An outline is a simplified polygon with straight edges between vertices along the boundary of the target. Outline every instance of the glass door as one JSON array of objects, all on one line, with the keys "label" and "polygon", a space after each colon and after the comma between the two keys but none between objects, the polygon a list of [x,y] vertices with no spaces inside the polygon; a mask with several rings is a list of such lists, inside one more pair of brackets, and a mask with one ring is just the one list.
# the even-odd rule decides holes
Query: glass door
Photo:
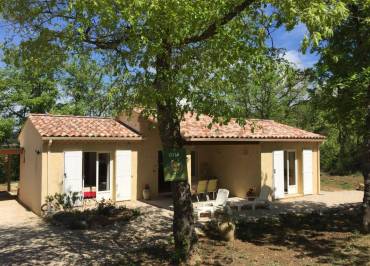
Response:
[{"label": "glass door", "polygon": [[287,151],[287,157],[286,155],[287,161],[287,167],[286,165],[287,173],[287,180],[288,194],[296,194],[297,192],[297,170],[296,155],[295,151]]},{"label": "glass door", "polygon": [[98,153],[96,165],[97,169],[96,171],[97,173],[97,179],[96,183],[97,185],[97,189],[96,198],[98,201],[103,199],[108,200],[112,198],[111,181],[111,171],[110,158],[110,154],[108,153]]}]

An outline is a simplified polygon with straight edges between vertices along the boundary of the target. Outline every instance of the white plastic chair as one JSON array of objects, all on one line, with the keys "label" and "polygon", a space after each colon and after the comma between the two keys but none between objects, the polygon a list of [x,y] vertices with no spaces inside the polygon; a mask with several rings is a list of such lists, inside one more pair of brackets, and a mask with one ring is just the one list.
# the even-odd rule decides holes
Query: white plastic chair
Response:
[{"label": "white plastic chair", "polygon": [[225,189],[219,189],[217,193],[217,196],[215,201],[213,202],[207,202],[207,203],[196,208],[196,213],[199,219],[201,214],[204,213],[211,213],[211,217],[213,217],[216,210],[224,208],[226,206],[229,195],[229,190]]},{"label": "white plastic chair", "polygon": [[262,187],[260,193],[259,197],[257,197],[252,203],[251,201],[252,206],[252,210],[254,211],[256,207],[256,205],[260,205],[260,204],[264,205],[268,205],[268,209],[269,208],[271,207],[269,199],[270,191],[271,190],[267,187]]}]

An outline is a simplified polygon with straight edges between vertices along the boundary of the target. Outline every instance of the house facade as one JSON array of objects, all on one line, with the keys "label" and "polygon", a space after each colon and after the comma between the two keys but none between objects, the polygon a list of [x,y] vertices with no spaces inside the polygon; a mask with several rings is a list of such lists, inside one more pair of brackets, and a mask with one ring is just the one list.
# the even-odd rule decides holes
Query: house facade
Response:
[{"label": "house facade", "polygon": [[[142,117],[140,112],[134,112],[129,115],[123,114],[116,118],[105,118],[43,115],[33,114],[29,116],[19,136],[19,141],[23,151],[20,162],[19,199],[38,215],[47,195],[72,191],[81,193],[85,198],[110,199],[115,201],[140,200],[145,186],[149,185],[153,198],[170,192],[170,183],[164,181],[162,150],[158,131],[155,120]],[[323,140],[323,136],[268,120],[247,120],[245,126],[241,126],[232,120],[226,125],[215,124],[209,127],[212,119],[204,115],[187,114],[181,124],[181,132],[184,139],[187,153],[188,180],[194,187],[199,180],[218,178],[219,187],[229,189],[232,196],[245,197],[248,190],[252,188],[259,192],[262,186],[267,186],[271,191],[271,195],[275,199],[299,195],[316,194],[320,192],[320,154],[319,147]]]}]

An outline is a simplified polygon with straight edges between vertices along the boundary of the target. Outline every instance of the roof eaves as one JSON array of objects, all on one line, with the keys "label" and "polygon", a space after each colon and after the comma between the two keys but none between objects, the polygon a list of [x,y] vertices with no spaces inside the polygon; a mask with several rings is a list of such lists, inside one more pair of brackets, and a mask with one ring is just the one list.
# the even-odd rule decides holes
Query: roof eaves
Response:
[{"label": "roof eaves", "polygon": [[144,140],[144,138],[140,136],[136,137],[80,137],[66,136],[60,137],[62,136],[45,136],[41,138],[43,139],[41,140],[74,140],[72,141],[79,140],[87,140],[94,141],[92,140],[101,141],[139,141]]},{"label": "roof eaves", "polygon": [[256,138],[251,138],[231,137],[185,137],[184,139],[187,141],[195,142],[210,141],[218,142],[219,141],[242,142],[295,142],[321,142],[325,141],[325,138],[285,138],[287,137],[279,138],[264,137]]}]

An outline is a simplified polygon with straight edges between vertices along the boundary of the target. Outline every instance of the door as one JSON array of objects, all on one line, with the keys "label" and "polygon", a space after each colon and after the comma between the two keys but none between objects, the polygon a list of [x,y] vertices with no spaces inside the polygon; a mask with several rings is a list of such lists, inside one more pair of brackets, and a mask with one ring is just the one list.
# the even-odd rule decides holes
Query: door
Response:
[{"label": "door", "polygon": [[116,169],[116,200],[118,201],[127,200],[131,200],[131,190],[132,186],[131,175],[132,175],[131,170],[131,161],[132,163],[131,155],[131,151],[129,150],[121,150],[116,152],[116,163],[115,161]]},{"label": "door", "polygon": [[273,176],[274,194],[274,198],[276,199],[283,198],[284,196],[284,151],[280,150],[278,151],[274,151],[273,154]]},{"label": "door", "polygon": [[309,194],[313,194],[313,168],[312,170],[313,159],[312,150],[303,150],[303,186],[304,193],[305,195]]},{"label": "door", "polygon": [[286,155],[287,161],[286,160],[287,178],[286,177],[287,182],[288,194],[296,194],[297,192],[297,170],[296,153],[293,151],[287,151]]},{"label": "door", "polygon": [[66,151],[68,152],[64,152],[64,193],[71,193],[78,192],[82,199],[82,196],[83,181],[82,176],[82,151]]},{"label": "door", "polygon": [[164,170],[163,159],[163,155],[162,151],[159,151],[158,154],[158,192],[161,193],[167,193],[171,192],[171,182],[165,181]]},{"label": "door", "polygon": [[111,165],[110,154],[108,153],[98,153],[96,166],[97,168],[97,180],[96,182],[97,186],[96,199],[99,201],[103,199],[107,200],[112,199],[111,178]]}]

